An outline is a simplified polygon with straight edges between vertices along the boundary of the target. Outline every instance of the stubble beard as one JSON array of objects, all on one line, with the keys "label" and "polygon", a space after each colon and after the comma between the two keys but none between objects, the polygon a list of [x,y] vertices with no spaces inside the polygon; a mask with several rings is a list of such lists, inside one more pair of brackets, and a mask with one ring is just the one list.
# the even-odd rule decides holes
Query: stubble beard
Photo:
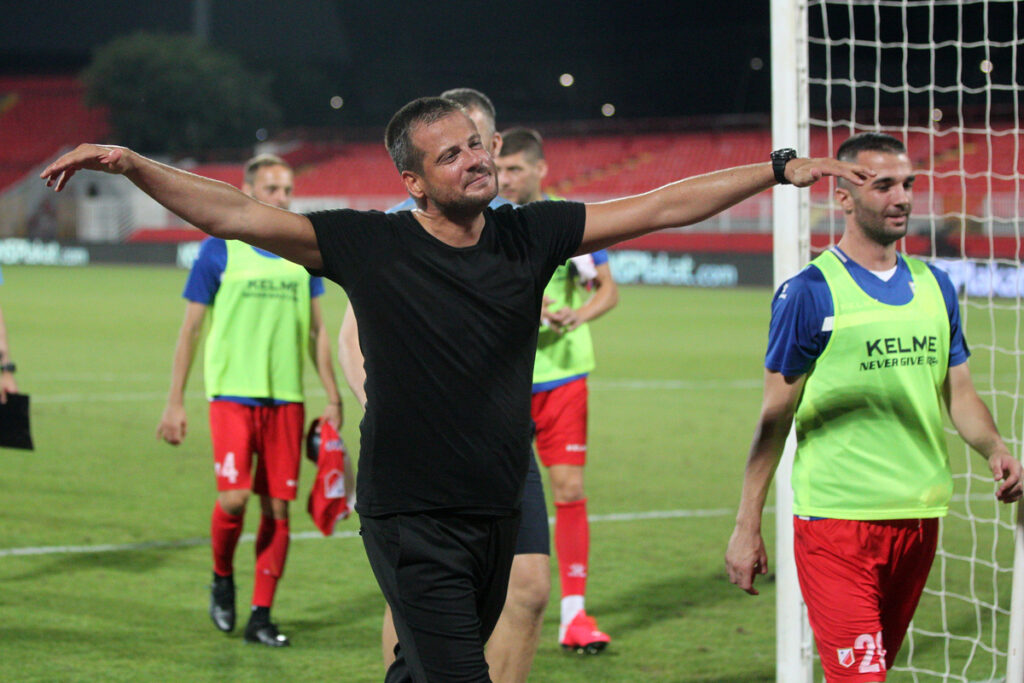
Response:
[{"label": "stubble beard", "polygon": [[903,226],[895,231],[887,229],[885,214],[864,211],[861,207],[857,207],[856,212],[857,222],[865,236],[880,245],[886,247],[906,236],[909,228],[909,213],[905,216]]},{"label": "stubble beard", "polygon": [[471,217],[483,212],[498,194],[497,182],[492,182],[491,190],[484,195],[476,196],[461,195],[450,200],[434,200],[436,204],[443,214],[452,217]]}]

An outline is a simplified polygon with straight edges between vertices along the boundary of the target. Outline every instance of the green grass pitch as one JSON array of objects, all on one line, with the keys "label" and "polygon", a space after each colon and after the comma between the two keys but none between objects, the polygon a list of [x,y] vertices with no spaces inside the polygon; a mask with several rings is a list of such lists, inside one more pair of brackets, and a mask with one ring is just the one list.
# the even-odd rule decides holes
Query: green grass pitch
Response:
[{"label": "green grass pitch", "polygon": [[[186,273],[175,269],[95,266],[90,268],[6,267],[0,294],[21,389],[32,395],[36,452],[0,450],[0,681],[382,681],[379,640],[382,603],[351,520],[339,523],[335,538],[318,538],[304,509],[313,471],[306,462],[291,526],[295,537],[273,614],[294,645],[282,651],[243,645],[239,628],[229,636],[214,630],[206,614],[210,568],[207,526],[215,491],[199,357],[188,388],[189,432],[185,444],[173,449],[154,438],[168,388],[171,356],[185,306],[180,296]],[[587,607],[614,641],[598,658],[566,655],[557,646],[557,576],[532,679],[540,681],[657,681],[743,683],[774,680],[774,590],[771,581],[761,581],[762,596],[751,598],[728,583],[721,558],[731,529],[745,456],[760,401],[763,348],[767,333],[770,291],[626,287],[618,307],[593,326],[599,366],[591,380],[590,449],[586,485],[593,525]],[[243,540],[236,558],[240,609],[251,592],[252,544]],[[336,335],[345,301],[339,288],[329,283],[324,303],[328,328]],[[347,390],[344,438],[350,449],[357,449],[360,412]],[[323,406],[323,391],[309,369],[308,419]],[[919,653],[940,670],[946,657],[940,646],[918,644]],[[252,504],[245,532],[256,530],[258,505]],[[952,615],[957,621],[975,619],[969,605]],[[673,514],[648,520],[629,516],[666,511]],[[50,549],[31,554],[12,554],[11,549]],[[770,545],[773,517],[765,516]],[[974,371],[989,376],[985,360]],[[972,492],[991,492],[974,481]]]}]

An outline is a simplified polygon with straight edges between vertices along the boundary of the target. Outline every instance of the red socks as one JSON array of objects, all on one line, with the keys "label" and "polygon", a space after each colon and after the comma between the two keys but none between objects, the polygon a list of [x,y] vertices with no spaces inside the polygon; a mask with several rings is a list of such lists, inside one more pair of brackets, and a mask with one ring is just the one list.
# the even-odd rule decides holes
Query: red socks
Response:
[{"label": "red socks", "polygon": [[589,544],[589,528],[586,509],[586,498],[577,501],[562,503],[556,502],[555,543],[560,576],[562,597],[574,595],[584,596],[588,566]]},{"label": "red socks", "polygon": [[289,519],[276,520],[262,515],[256,541],[256,571],[252,602],[253,606],[271,607],[278,581],[282,576],[289,544]]},{"label": "red socks", "polygon": [[[290,538],[288,519],[278,520],[262,516],[256,540],[256,573],[253,592],[253,605],[269,608],[272,604],[278,581],[283,573]],[[214,565],[214,572],[220,576],[229,576],[233,574],[233,558],[243,526],[244,515],[229,515],[217,502],[214,507],[211,522],[211,535]]]},{"label": "red socks", "polygon": [[222,576],[229,576],[233,574],[233,558],[237,544],[243,528],[244,515],[230,515],[222,509],[218,500],[214,507],[211,520],[211,535],[214,569],[215,574]]}]

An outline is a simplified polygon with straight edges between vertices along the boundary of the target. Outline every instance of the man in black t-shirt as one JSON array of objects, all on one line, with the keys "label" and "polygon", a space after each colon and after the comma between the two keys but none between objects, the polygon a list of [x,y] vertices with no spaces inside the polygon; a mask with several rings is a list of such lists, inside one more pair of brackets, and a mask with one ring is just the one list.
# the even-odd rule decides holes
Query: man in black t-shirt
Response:
[{"label": "man in black t-shirt", "polygon": [[398,657],[386,676],[388,681],[488,681],[483,646],[502,607],[518,522],[518,507],[529,456],[530,391],[543,289],[555,267],[574,254],[590,252],[658,229],[695,223],[782,181],[806,187],[824,175],[837,175],[860,185],[872,172],[856,164],[778,154],[773,161],[693,177],[642,195],[602,203],[540,202],[517,208],[485,209],[497,191],[494,162],[471,121],[457,104],[440,98],[422,98],[403,107],[389,123],[384,141],[418,210],[391,214],[343,210],[300,216],[260,203],[227,185],[162,165],[119,146],[81,145],[46,168],[40,176],[59,191],[80,168],[120,173],[181,218],[216,237],[243,240],[322,273],[346,288],[358,319],[367,372],[367,410],[363,423],[358,487],[363,539],[373,571],[393,612],[400,643]]}]

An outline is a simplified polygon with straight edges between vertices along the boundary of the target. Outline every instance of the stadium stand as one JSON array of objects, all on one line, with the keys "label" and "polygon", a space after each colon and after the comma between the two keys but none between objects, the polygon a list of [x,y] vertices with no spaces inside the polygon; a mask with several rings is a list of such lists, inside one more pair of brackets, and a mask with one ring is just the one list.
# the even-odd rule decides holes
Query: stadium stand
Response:
[{"label": "stadium stand", "polygon": [[69,76],[0,76],[0,193],[21,180],[36,166],[53,157],[64,147],[86,140],[105,140],[108,130],[105,110],[86,108],[83,99],[83,86],[76,78]]},{"label": "stadium stand", "polygon": [[[769,130],[748,128],[700,129],[694,131],[550,137],[545,141],[549,167],[546,189],[561,196],[591,201],[643,192],[677,179],[726,167],[762,161],[772,144]],[[950,128],[935,136],[912,130],[907,145],[918,157],[914,162],[921,171],[915,187],[919,214],[931,213],[940,221],[959,222],[946,238],[958,240],[962,228],[969,255],[1008,255],[1020,245],[1000,245],[1001,234],[1014,231],[1002,218],[1017,215],[1022,198],[1018,180],[1024,173],[1024,156],[1012,145],[998,144],[1013,131],[1013,126],[994,126],[993,136]],[[82,85],[72,76],[0,76],[0,194],[8,190],[63,148],[82,140],[105,140],[108,133],[105,111],[84,106]],[[380,141],[348,143],[322,139],[308,132],[299,131],[274,142],[276,150],[296,168],[296,195],[357,208],[384,208],[404,198],[404,189]],[[715,226],[715,230],[745,233],[765,231],[767,198],[743,203],[730,211],[729,224]],[[175,224],[164,226],[140,226],[126,238],[130,241],[176,241],[196,238],[192,231]],[[239,186],[242,173],[240,163],[206,163],[189,167],[190,171]],[[847,135],[837,131],[831,142],[822,130],[812,132],[810,155],[826,155]],[[980,226],[971,220],[972,215],[993,215],[991,225]],[[828,192],[828,184],[818,184],[813,190],[819,197]],[[748,247],[768,248],[752,237]],[[996,239],[994,251],[989,237]]]}]

